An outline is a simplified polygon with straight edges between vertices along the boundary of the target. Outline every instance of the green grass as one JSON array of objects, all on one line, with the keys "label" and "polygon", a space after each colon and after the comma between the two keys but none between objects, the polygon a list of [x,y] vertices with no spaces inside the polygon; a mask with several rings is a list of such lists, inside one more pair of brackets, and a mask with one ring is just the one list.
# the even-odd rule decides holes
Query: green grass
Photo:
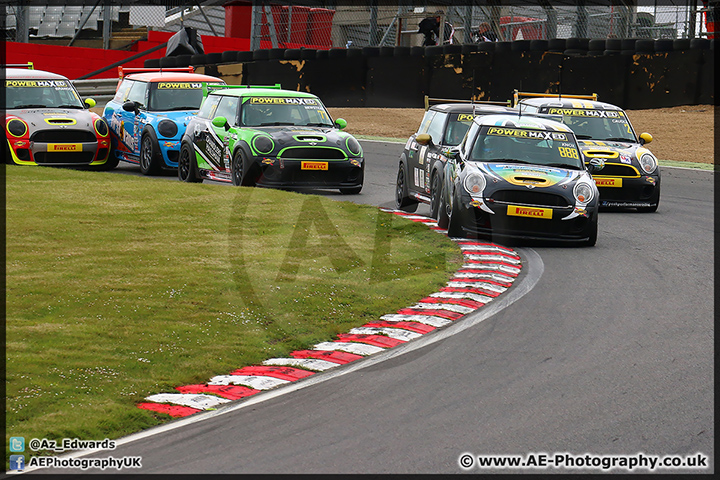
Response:
[{"label": "green grass", "polygon": [[62,169],[7,166],[6,170],[7,368],[6,433],[8,437],[104,439],[122,436],[166,421],[170,417],[139,409],[134,406],[148,395],[172,391],[175,386],[205,382],[213,376],[331,339],[337,334],[412,304],[441,287],[460,264],[461,256],[455,243],[425,227],[371,207],[297,193],[206,184],[182,184],[174,181]]}]

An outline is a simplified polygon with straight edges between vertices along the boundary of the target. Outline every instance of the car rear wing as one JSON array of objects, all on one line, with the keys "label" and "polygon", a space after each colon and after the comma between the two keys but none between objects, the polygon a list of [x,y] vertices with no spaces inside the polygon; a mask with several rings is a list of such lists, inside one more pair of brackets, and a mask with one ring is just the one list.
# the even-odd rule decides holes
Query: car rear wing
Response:
[{"label": "car rear wing", "polygon": [[267,85],[227,85],[209,84],[206,82],[202,82],[203,96],[206,97],[211,91],[223,89],[233,89],[237,88],[242,89],[258,88],[269,89],[282,89],[281,84]]},{"label": "car rear wing", "polygon": [[466,103],[477,104],[496,105],[509,107],[511,103],[510,100],[504,101],[490,101],[466,100],[454,99],[432,98],[425,94],[424,98],[425,112],[429,109],[431,104],[446,103]]},{"label": "car rear wing", "polygon": [[562,98],[581,99],[595,101],[597,101],[598,97],[596,93],[588,95],[568,94],[558,94],[540,93],[520,92],[515,88],[513,95],[513,102],[512,107],[516,107],[519,102],[521,98],[553,98],[557,97],[558,99]]},{"label": "car rear wing", "polygon": [[194,73],[194,66],[183,67],[161,68],[163,67],[153,68],[125,68],[121,66],[118,66],[118,74],[121,81],[124,77],[124,76],[132,73],[155,72],[177,72]]},{"label": "car rear wing", "polygon": [[0,67],[5,68],[26,68],[32,70],[34,70],[34,64],[31,62],[27,62],[27,64],[4,64],[0,65]]}]

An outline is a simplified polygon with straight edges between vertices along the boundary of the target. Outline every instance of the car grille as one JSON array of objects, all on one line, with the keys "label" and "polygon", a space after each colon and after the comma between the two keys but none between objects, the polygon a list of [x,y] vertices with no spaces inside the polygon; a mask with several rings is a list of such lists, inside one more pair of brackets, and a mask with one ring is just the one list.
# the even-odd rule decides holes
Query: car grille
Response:
[{"label": "car grille", "polygon": [[91,163],[94,156],[94,152],[38,152],[34,154],[35,162],[38,164],[59,164],[86,165]]},{"label": "car grille", "polygon": [[530,190],[498,190],[488,197],[488,201],[495,202],[518,204],[557,207],[566,207],[570,206],[569,202],[563,197],[559,195],[552,194]]},{"label": "car grille", "polygon": [[639,173],[634,167],[627,165],[614,164],[610,164],[606,163],[603,169],[596,173],[600,176],[630,177],[639,177]]},{"label": "car grille", "polygon": [[293,147],[292,147],[284,150],[281,154],[281,158],[286,159],[293,159],[312,160],[316,159],[325,160],[343,160],[347,158],[345,154],[342,150],[334,148]]},{"label": "car grille", "polygon": [[30,138],[31,141],[39,143],[76,143],[97,142],[97,138],[94,133],[86,130],[59,129],[57,130],[51,130],[39,131],[32,134]]}]

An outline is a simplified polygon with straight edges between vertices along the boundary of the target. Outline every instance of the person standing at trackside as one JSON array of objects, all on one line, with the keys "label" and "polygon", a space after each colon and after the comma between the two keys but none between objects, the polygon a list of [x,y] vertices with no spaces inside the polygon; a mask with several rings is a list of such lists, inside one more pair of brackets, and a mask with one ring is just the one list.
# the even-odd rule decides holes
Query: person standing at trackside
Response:
[{"label": "person standing at trackside", "polygon": [[[422,20],[418,25],[419,26],[418,33],[422,33],[424,36],[423,46],[430,46],[439,44],[437,40],[440,36],[440,28],[444,12],[441,10],[435,12],[434,16],[428,17]],[[443,35],[443,44],[453,43],[454,29],[453,25],[446,21],[444,22]]]},{"label": "person standing at trackside", "polygon": [[494,42],[498,41],[498,37],[492,30],[490,26],[487,22],[484,22],[479,25],[477,33],[475,35],[475,43],[486,42]]}]

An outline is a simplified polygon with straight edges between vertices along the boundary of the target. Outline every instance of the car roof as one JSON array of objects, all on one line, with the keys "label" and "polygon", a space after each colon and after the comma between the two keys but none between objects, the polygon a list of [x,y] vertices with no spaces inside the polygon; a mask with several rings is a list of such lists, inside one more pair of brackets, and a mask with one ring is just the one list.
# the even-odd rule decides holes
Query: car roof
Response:
[{"label": "car roof", "polygon": [[475,117],[474,121],[482,126],[501,126],[510,128],[531,129],[538,129],[555,131],[572,132],[572,130],[565,124],[552,120],[535,116],[512,114],[514,115],[505,114],[500,115],[485,115]]},{"label": "car roof", "polygon": [[318,99],[316,95],[305,92],[270,88],[254,87],[251,86],[247,88],[215,88],[210,91],[210,94],[216,94],[241,97],[265,96],[272,97],[289,97],[311,98]]},{"label": "car roof", "polygon": [[125,76],[124,78],[152,83],[161,82],[224,82],[221,78],[200,74],[180,72],[144,72],[140,73],[135,73]]},{"label": "car roof", "polygon": [[493,113],[509,113],[515,110],[511,108],[498,105],[492,105],[477,103],[448,103],[444,104],[439,104],[433,105],[428,109],[449,113],[474,113],[478,114]]},{"label": "car roof", "polygon": [[528,98],[520,100],[520,103],[528,105],[532,105],[538,107],[552,107],[563,108],[586,109],[611,110],[618,111],[623,111],[620,107],[605,102],[586,100],[581,100],[570,98],[563,98],[543,97],[541,98]]},{"label": "car roof", "polygon": [[25,68],[7,68],[5,71],[5,79],[38,79],[43,80],[47,79],[58,80],[69,80],[68,78],[62,75],[50,72]]}]

